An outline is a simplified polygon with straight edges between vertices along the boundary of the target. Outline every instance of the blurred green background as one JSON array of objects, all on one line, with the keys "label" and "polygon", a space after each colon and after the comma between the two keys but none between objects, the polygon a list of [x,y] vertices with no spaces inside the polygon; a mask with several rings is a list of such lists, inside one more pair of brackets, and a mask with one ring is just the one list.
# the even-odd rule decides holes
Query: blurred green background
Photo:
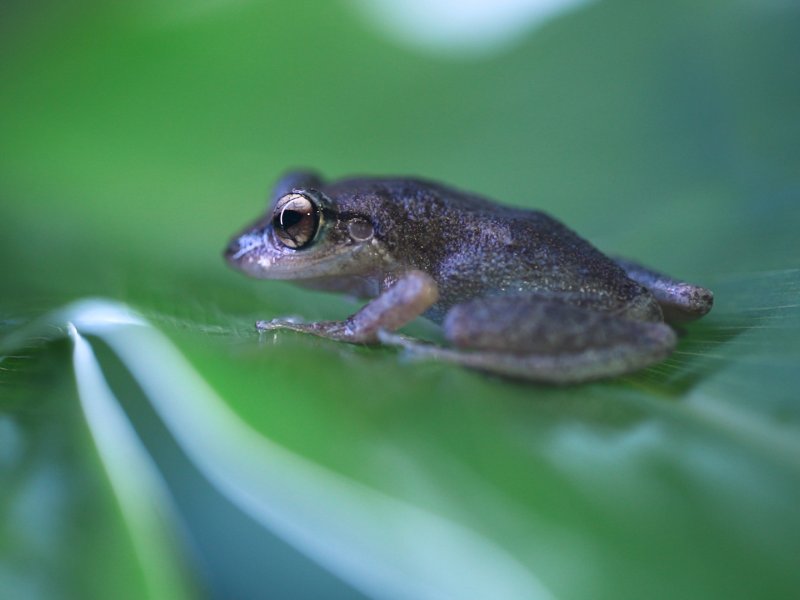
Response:
[{"label": "blurred green background", "polygon": [[[4,2],[0,10],[0,326],[0,598],[308,597],[790,598],[800,586],[800,251],[800,9],[781,0],[648,3],[620,0],[587,3],[548,20],[487,41],[474,29],[449,46],[414,42],[377,22],[381,3],[223,0],[114,3],[81,0],[74,2]],[[228,270],[219,256],[230,235],[265,208],[268,189],[283,170],[313,166],[331,178],[349,174],[414,174],[553,213],[608,252],[629,256],[715,290],[717,306],[707,318],[689,327],[671,359],[636,376],[564,389],[519,384],[433,363],[411,363],[393,351],[352,347],[285,333],[259,339],[253,320],[287,314],[340,319],[356,306],[345,299],[245,278]],[[110,456],[127,445],[98,443],[103,421],[92,421],[86,392],[76,390],[71,341],[63,339],[65,318],[53,311],[89,295],[124,302],[165,335],[182,357],[143,374],[132,366],[156,353],[157,338],[143,338],[126,359],[114,344],[125,332],[84,332],[114,399],[139,440],[163,493],[154,497],[138,472],[116,469]],[[214,397],[275,449],[232,458],[253,471],[230,476],[241,484],[267,479],[250,504],[271,507],[266,518],[213,478],[183,441],[198,430],[187,409],[185,422],[165,419],[151,389],[170,383],[191,407],[194,376],[210,384]],[[131,516],[149,505],[160,524],[156,533]],[[209,461],[223,454],[209,442]],[[411,16],[430,26],[439,17]],[[451,8],[454,23],[467,6]]]}]

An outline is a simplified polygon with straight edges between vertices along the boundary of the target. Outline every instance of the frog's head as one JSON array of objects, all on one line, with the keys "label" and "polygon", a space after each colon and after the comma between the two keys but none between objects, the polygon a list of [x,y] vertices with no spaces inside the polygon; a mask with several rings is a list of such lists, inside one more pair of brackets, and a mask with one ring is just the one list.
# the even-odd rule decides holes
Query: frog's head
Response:
[{"label": "frog's head", "polygon": [[224,254],[229,264],[251,276],[268,279],[313,280],[335,278],[346,276],[370,276],[377,272],[384,261],[379,242],[375,239],[373,225],[362,216],[341,214],[331,199],[314,189],[294,189],[276,199],[265,216],[246,228],[232,239]]}]

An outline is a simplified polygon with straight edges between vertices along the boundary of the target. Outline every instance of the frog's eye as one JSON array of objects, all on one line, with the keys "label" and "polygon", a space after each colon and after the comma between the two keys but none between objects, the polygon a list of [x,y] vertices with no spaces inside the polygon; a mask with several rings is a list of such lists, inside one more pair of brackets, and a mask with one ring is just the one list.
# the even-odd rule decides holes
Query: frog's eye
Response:
[{"label": "frog's eye", "polygon": [[277,237],[285,246],[295,249],[303,248],[314,240],[320,225],[320,208],[307,196],[296,192],[292,192],[281,197],[275,206],[272,224]]}]

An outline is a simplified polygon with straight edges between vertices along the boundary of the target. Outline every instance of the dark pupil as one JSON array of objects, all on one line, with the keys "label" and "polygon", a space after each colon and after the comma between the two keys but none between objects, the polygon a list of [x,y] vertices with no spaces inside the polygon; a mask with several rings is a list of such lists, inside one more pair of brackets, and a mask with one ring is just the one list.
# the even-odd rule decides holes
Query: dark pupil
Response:
[{"label": "dark pupil", "polygon": [[280,219],[282,222],[281,224],[283,229],[289,229],[298,224],[301,220],[309,215],[306,213],[302,213],[297,211],[291,210],[283,210]]}]

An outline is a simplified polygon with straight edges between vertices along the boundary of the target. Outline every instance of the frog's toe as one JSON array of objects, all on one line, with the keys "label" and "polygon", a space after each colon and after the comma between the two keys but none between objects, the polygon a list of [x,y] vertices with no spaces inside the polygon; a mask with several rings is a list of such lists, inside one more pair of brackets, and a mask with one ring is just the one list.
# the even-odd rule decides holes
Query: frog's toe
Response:
[{"label": "frog's toe", "polygon": [[289,316],[267,320],[262,320],[256,321],[255,326],[258,331],[267,331],[279,329],[292,329],[293,327],[305,323],[302,317],[295,315],[289,315]]},{"label": "frog's toe", "polygon": [[707,314],[713,308],[714,296],[712,290],[684,282],[673,287],[669,296],[662,293],[660,298],[656,296],[661,304],[665,320],[670,323],[681,323],[696,320]]},{"label": "frog's toe", "polygon": [[712,291],[706,288],[676,279],[632,261],[624,259],[616,259],[617,264],[625,270],[628,277],[647,288],[656,299],[661,307],[665,322],[677,324],[695,320],[707,314],[713,306],[714,297]]}]

